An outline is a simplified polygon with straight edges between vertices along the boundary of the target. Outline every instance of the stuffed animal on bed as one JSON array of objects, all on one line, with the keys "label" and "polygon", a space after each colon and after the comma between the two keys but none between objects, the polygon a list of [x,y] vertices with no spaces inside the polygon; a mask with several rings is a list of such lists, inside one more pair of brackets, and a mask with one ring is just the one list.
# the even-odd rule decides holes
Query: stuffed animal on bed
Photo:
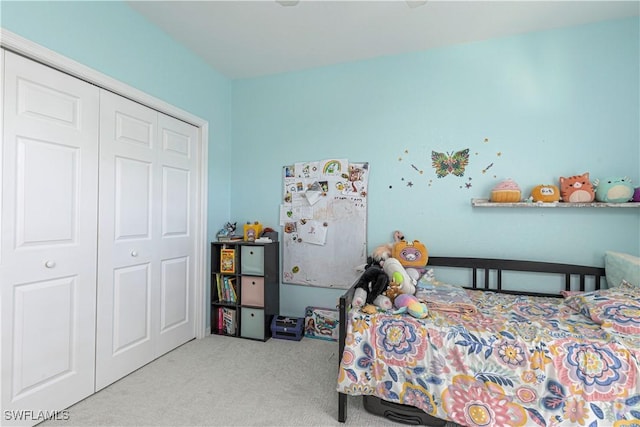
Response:
[{"label": "stuffed animal on bed", "polygon": [[382,244],[376,247],[373,251],[371,255],[368,259],[368,265],[376,264],[382,266],[384,262],[388,258],[392,257],[392,252],[394,248],[394,243],[400,242],[404,240],[404,235],[399,231],[397,230],[393,232],[393,243],[388,243]]},{"label": "stuffed animal on bed", "polygon": [[410,241],[406,240],[402,232],[396,230],[394,233],[394,241],[391,253],[391,257],[398,259],[409,275],[414,281],[418,281],[426,271],[426,267],[428,260],[428,250],[424,244],[417,240]]},{"label": "stuffed animal on bed", "polygon": [[407,272],[398,260],[394,258],[388,258],[384,263],[382,267],[389,279],[390,283],[389,287],[398,286],[398,287],[401,294],[414,294],[416,289],[416,282]]},{"label": "stuffed animal on bed", "polygon": [[428,310],[426,304],[419,301],[414,295],[406,294],[398,295],[394,301],[394,306],[398,309],[393,313],[397,314],[405,312],[409,313],[411,316],[422,319],[428,316]]},{"label": "stuffed animal on bed", "polygon": [[394,243],[392,253],[392,257],[398,259],[405,268],[420,268],[425,267],[428,261],[428,252],[426,246],[418,240],[408,241],[403,239]]},{"label": "stuffed animal on bed", "polygon": [[383,293],[388,289],[389,282],[389,278],[382,268],[376,265],[371,265],[366,269],[357,282],[352,303],[352,307],[361,308],[365,312],[371,313],[377,311],[376,307],[384,310],[388,310],[392,308],[392,302],[390,298]]},{"label": "stuffed animal on bed", "polygon": [[388,243],[377,246],[367,260],[367,266],[376,265],[381,267],[388,258],[391,257],[392,245],[391,243]]}]

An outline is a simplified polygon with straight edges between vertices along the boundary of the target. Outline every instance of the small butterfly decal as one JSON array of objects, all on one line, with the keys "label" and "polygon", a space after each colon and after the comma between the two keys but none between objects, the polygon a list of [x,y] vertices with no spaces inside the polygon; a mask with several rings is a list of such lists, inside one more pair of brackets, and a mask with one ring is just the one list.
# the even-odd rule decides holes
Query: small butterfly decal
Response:
[{"label": "small butterfly decal", "polygon": [[432,167],[435,168],[437,177],[440,178],[444,177],[450,174],[460,177],[464,176],[465,167],[468,165],[469,161],[469,148],[453,153],[441,153],[432,151]]}]

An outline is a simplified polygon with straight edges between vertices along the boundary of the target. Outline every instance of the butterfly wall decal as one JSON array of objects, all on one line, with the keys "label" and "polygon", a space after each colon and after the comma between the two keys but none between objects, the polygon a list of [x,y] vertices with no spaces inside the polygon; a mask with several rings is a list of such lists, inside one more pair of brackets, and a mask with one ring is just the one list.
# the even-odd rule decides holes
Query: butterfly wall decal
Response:
[{"label": "butterfly wall decal", "polygon": [[432,166],[436,171],[437,178],[442,178],[450,174],[460,177],[464,176],[465,169],[469,162],[469,148],[452,153],[440,153],[432,150]]}]

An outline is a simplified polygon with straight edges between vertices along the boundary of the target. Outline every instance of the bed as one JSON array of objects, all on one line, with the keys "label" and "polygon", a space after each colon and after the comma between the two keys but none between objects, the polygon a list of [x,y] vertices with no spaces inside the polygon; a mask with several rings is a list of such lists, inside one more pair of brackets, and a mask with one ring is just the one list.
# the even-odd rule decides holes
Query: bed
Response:
[{"label": "bed", "polygon": [[[430,257],[428,267],[435,269],[435,278],[426,276],[419,281],[418,292],[430,308],[428,318],[418,319],[406,314],[379,313],[366,314],[357,309],[351,309],[354,287],[346,291],[339,300],[339,325],[338,420],[345,423],[347,416],[347,396],[364,396],[427,414],[434,426],[449,420],[463,425],[520,426],[531,425],[640,426],[640,289],[625,285],[602,289],[605,268],[543,262],[473,258]],[[557,276],[560,289],[539,291],[536,285],[526,285],[532,292],[518,292],[518,280],[524,272],[533,277]],[[469,285],[463,287],[440,281],[438,276],[441,271],[464,269]],[[403,422],[402,415],[390,419]]]}]

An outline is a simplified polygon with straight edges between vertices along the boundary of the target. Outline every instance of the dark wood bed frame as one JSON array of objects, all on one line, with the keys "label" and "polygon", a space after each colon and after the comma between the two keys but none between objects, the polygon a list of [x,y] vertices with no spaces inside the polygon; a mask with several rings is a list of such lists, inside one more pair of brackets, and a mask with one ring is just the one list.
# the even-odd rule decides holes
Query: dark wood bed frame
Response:
[{"label": "dark wood bed frame", "polygon": [[[555,294],[534,292],[518,291],[503,289],[502,271],[509,271],[537,273],[548,273],[565,276],[565,291],[586,291],[586,277],[594,278],[594,290],[601,289],[601,278],[605,276],[605,269],[601,267],[596,267],[544,262],[479,258],[441,257],[429,257],[427,268],[436,267],[450,267],[471,270],[472,274],[472,284],[467,288],[524,295],[561,297],[560,291]],[[344,351],[347,329],[347,315],[350,308],[355,289],[355,284],[340,297],[338,306],[339,312],[339,365]],[[347,417],[347,394],[338,393],[338,422],[345,422]],[[579,277],[578,289],[572,288],[572,277]],[[484,273],[480,275],[481,282],[479,282],[479,270]]]}]

